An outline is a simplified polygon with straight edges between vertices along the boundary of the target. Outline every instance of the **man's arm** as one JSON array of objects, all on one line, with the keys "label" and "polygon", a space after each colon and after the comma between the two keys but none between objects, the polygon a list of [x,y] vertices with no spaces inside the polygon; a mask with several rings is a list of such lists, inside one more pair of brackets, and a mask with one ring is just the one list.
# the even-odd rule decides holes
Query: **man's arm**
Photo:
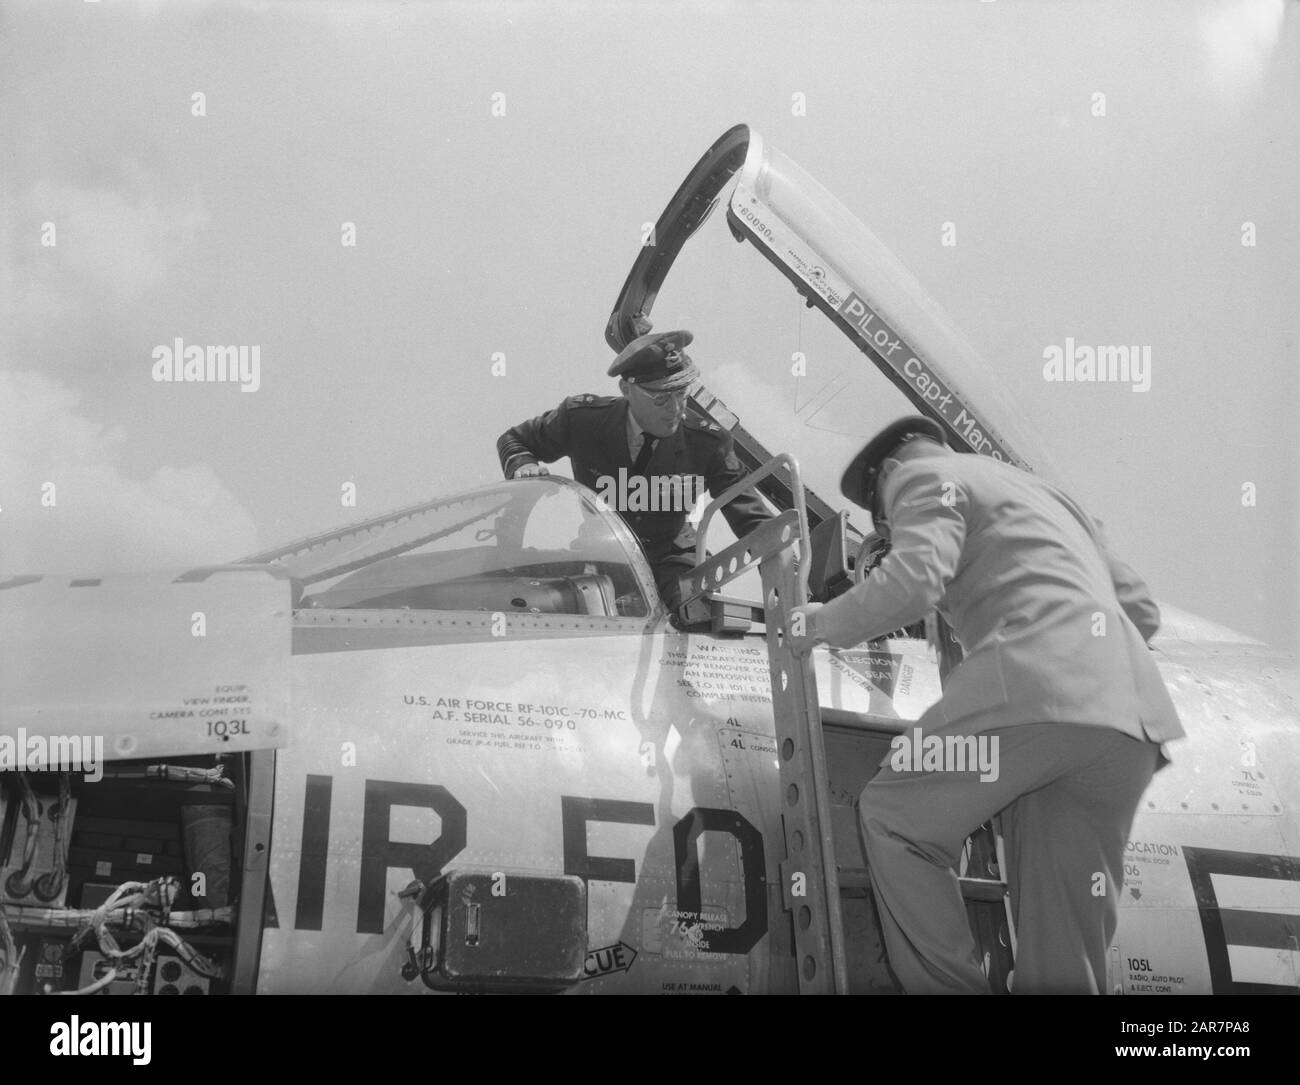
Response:
[{"label": "man's arm", "polygon": [[1090,515],[1069,497],[1058,493],[1071,513],[1090,534],[1107,566],[1117,599],[1126,615],[1148,643],[1160,627],[1160,613],[1145,582],[1132,568],[1116,557],[1110,549],[1103,523]]},{"label": "man's arm", "polygon": [[549,463],[568,455],[568,400],[553,410],[511,428],[501,435],[497,442],[498,453],[505,478],[510,479],[522,468],[542,462]]},{"label": "man's arm", "polygon": [[960,485],[931,466],[914,463],[898,467],[886,482],[885,504],[891,529],[892,549],[862,583],[810,614],[810,637],[842,648],[883,636],[919,620],[935,609],[957,569],[965,539],[964,493]]},{"label": "man's arm", "polygon": [[[720,440],[705,475],[707,490],[715,498],[742,479],[747,474],[734,452],[734,442],[730,435],[718,430]],[[736,537],[740,539],[764,522],[771,518],[771,514],[755,491],[751,490],[740,494],[721,510]]]},{"label": "man's arm", "polygon": [[1109,548],[1101,522],[1094,519],[1093,523],[1099,550],[1107,563],[1118,601],[1125,613],[1137,628],[1145,641],[1149,642],[1160,628],[1160,611],[1152,598],[1148,587],[1136,571],[1115,556]]}]

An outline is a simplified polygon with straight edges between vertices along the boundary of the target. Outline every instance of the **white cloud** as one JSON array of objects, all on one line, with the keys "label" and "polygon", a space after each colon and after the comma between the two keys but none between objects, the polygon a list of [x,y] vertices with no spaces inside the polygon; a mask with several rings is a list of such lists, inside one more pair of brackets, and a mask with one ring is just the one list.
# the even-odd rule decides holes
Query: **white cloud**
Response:
[{"label": "white cloud", "polygon": [[[58,381],[31,371],[0,370],[0,572],[131,570],[226,561],[257,549],[257,533],[252,516],[207,465],[160,466],[147,478],[131,478],[120,465],[128,435],[122,427],[104,428],[79,411],[77,394]],[[41,500],[45,483],[54,483],[54,507],[44,507]]]}]

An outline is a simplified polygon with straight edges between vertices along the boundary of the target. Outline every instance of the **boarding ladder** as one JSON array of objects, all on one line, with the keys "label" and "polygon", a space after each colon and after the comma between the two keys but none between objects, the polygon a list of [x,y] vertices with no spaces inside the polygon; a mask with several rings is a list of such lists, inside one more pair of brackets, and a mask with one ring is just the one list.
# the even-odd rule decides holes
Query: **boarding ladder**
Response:
[{"label": "boarding ladder", "polygon": [[[682,580],[682,607],[707,597],[717,600],[720,588],[758,566],[762,587],[762,606],[769,659],[785,851],[780,873],[784,906],[791,914],[799,993],[847,994],[849,977],[841,907],[840,878],[832,831],[830,780],[812,652],[797,650],[787,634],[792,608],[808,603],[810,537],[805,493],[796,458],[780,453],[722,493],[706,507],[698,524],[696,566]],[[986,971],[995,990],[1003,990],[1012,965],[1014,945],[1001,835],[995,819],[968,839],[959,880]],[[713,557],[706,554],[707,528],[712,517],[735,498],[763,483],[777,483],[789,496],[789,507]],[[943,679],[960,658],[960,647],[936,614],[935,637]],[[863,577],[866,542],[857,554],[855,580]],[[1005,927],[993,915],[1005,911]]]},{"label": "boarding ladder", "polygon": [[[800,993],[847,993],[848,978],[831,821],[829,784],[815,676],[810,653],[797,653],[787,634],[790,608],[807,603],[808,562],[796,562],[795,543],[807,549],[808,531],[806,503],[796,459],[782,453],[715,498],[704,510],[698,529],[697,565],[683,581],[683,604],[715,592],[757,565],[761,577],[780,783],[786,858],[780,869],[783,900],[794,918],[794,941]],[[718,554],[706,559],[704,547],[710,518],[733,499],[782,469],[787,473],[794,505]]]}]

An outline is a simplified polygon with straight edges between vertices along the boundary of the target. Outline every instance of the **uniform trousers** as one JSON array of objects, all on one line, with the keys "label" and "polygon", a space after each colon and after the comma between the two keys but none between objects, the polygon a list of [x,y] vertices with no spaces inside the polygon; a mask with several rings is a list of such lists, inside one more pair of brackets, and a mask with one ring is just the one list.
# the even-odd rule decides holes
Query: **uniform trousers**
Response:
[{"label": "uniform trousers", "polygon": [[863,790],[859,808],[872,885],[891,967],[907,993],[990,993],[977,955],[955,869],[966,837],[1000,811],[1017,948],[1012,990],[1015,994],[1096,993],[1106,989],[1106,953],[1115,932],[1123,874],[1124,850],[1139,801],[1155,770],[1160,746],[1107,727],[1053,723],[1017,725],[985,733],[998,738],[996,780],[981,780],[979,772],[895,772],[887,763]]}]

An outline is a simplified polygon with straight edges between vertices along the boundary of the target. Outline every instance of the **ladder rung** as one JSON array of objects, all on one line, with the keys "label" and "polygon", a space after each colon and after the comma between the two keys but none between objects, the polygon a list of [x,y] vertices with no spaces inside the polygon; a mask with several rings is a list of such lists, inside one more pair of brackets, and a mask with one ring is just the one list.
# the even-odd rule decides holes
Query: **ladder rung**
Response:
[{"label": "ladder rung", "polygon": [[840,888],[865,888],[869,889],[871,885],[869,873],[865,867],[850,867],[838,866]]},{"label": "ladder rung", "polygon": [[969,900],[997,902],[1001,902],[1008,889],[1007,883],[997,880],[962,877],[959,881],[963,897]]}]

